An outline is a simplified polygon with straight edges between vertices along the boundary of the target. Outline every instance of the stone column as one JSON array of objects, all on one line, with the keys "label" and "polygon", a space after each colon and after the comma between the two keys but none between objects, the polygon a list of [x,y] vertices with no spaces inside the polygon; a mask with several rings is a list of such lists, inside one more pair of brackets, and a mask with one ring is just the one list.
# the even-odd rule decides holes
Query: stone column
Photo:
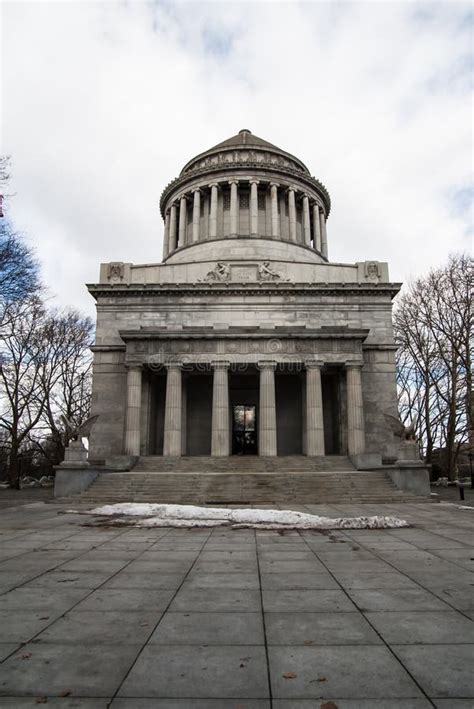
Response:
[{"label": "stone column", "polygon": [[250,236],[258,236],[258,188],[259,180],[251,180],[250,183],[251,188],[250,191]]},{"label": "stone column", "polygon": [[328,246],[327,241],[326,224],[325,215],[322,209],[320,215],[321,237],[321,253],[326,259],[328,256]]},{"label": "stone column", "polygon": [[192,237],[193,243],[199,241],[200,231],[201,202],[201,192],[199,188],[198,188],[193,191],[194,198],[193,205],[193,218]]},{"label": "stone column", "polygon": [[321,253],[321,231],[319,211],[319,207],[316,203],[313,206],[313,219],[314,241],[314,249]]},{"label": "stone column", "polygon": [[170,250],[169,246],[170,238],[170,211],[168,210],[165,215],[164,237],[163,240],[163,260],[165,260]]},{"label": "stone column", "polygon": [[208,186],[211,188],[211,199],[209,221],[209,238],[216,238],[217,234],[217,211],[218,189],[218,183],[213,183]]},{"label": "stone column", "polygon": [[289,236],[292,241],[296,241],[296,217],[295,194],[295,190],[292,188],[288,188],[288,203],[289,225]]},{"label": "stone column", "polygon": [[184,246],[186,239],[186,233],[187,211],[187,201],[185,196],[180,197],[179,222],[179,246]]},{"label": "stone column", "polygon": [[181,456],[182,407],[182,380],[181,363],[166,363],[167,371],[166,397],[165,406],[164,439],[164,445],[163,456]]},{"label": "stone column", "polygon": [[177,204],[172,204],[170,211],[170,216],[169,239],[169,254],[177,248]]},{"label": "stone column", "polygon": [[307,247],[311,245],[311,231],[310,220],[309,199],[307,195],[303,195],[303,225],[304,243]]},{"label": "stone column", "polygon": [[361,373],[362,363],[356,362],[346,362],[347,388],[347,410],[348,432],[348,455],[356,455],[364,453],[365,449],[365,432]]},{"label": "stone column", "polygon": [[238,232],[238,180],[229,181],[230,189],[230,236],[237,236]]},{"label": "stone column", "polygon": [[276,410],[275,387],[275,379],[274,372],[276,367],[276,363],[272,361],[262,361],[257,364],[260,371],[260,391],[259,414],[259,456],[277,456],[277,451]]},{"label": "stone column", "polygon": [[213,362],[212,366],[214,370],[213,381],[212,427],[211,450],[211,456],[230,456],[230,436],[228,374],[229,362]]},{"label": "stone column", "polygon": [[274,237],[279,237],[280,233],[280,229],[278,207],[278,190],[279,184],[275,183],[271,183],[270,187],[271,191],[271,235]]},{"label": "stone column", "polygon": [[127,371],[127,404],[125,422],[125,427],[124,446],[125,454],[131,456],[140,456],[140,429],[141,407],[142,375],[142,365],[130,365]]},{"label": "stone column", "polygon": [[324,440],[324,429],[321,378],[321,369],[324,363],[319,360],[311,360],[306,362],[306,454],[309,456],[322,456],[325,454]]}]

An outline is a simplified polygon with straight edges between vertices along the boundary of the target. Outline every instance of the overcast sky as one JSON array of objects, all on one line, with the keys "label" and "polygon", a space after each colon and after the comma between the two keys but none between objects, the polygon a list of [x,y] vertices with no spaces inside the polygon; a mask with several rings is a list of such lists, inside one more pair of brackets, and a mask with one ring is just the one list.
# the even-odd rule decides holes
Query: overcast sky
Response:
[{"label": "overcast sky", "polygon": [[158,208],[160,193],[191,157],[245,128],[299,157],[328,189],[333,203],[328,225],[329,255],[333,261],[388,260],[392,280],[406,280],[445,260],[450,252],[472,249],[472,112],[470,95],[472,27],[468,3],[312,2],[173,3],[165,2],[112,2],[4,3],[2,34],[2,152],[12,155],[13,177],[7,215],[36,247],[46,282],[59,303],[73,305],[93,314],[93,303],[83,283],[97,281],[100,261],[160,262],[163,226]]}]

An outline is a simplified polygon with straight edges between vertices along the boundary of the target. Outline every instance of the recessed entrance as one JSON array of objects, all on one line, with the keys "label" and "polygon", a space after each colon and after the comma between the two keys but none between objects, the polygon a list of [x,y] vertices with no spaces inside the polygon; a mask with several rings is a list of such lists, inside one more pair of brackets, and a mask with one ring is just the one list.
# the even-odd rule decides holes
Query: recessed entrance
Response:
[{"label": "recessed entrance", "polygon": [[257,438],[257,426],[256,411],[257,407],[253,405],[234,405],[232,408],[232,453],[235,455],[256,455],[258,451]]}]

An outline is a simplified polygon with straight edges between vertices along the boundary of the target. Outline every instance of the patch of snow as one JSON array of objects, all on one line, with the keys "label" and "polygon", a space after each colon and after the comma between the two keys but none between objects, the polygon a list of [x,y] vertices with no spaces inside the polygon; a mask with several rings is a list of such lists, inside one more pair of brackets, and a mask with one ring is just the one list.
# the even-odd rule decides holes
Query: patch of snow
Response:
[{"label": "patch of snow", "polygon": [[251,527],[265,529],[376,529],[408,527],[408,523],[404,520],[393,517],[379,516],[344,518],[331,518],[288,510],[240,509],[216,508],[187,505],[138,503],[119,503],[92,509],[89,514],[104,516],[120,516],[141,518],[135,524],[141,527],[182,527],[230,525],[234,527]]},{"label": "patch of snow", "polygon": [[472,506],[458,506],[458,509],[470,510],[474,510],[474,507]]}]

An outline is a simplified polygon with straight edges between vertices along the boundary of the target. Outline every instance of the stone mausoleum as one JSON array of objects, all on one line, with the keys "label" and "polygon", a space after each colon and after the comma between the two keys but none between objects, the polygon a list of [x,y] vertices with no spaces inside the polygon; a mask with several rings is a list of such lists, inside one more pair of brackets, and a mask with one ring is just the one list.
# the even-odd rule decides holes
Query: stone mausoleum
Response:
[{"label": "stone mausoleum", "polygon": [[395,348],[392,334],[391,305],[400,285],[389,281],[387,264],[370,259],[350,264],[329,262],[327,225],[332,204],[327,190],[298,158],[243,129],[238,134],[192,158],[163,192],[159,207],[164,224],[162,261],[150,264],[112,262],[101,265],[99,282],[87,286],[97,303],[97,336],[94,348],[93,414],[100,415],[91,434],[89,460],[96,465],[124,455],[131,465],[138,456],[331,456],[348,456],[359,469],[395,460],[398,448],[383,413],[396,414]]}]

